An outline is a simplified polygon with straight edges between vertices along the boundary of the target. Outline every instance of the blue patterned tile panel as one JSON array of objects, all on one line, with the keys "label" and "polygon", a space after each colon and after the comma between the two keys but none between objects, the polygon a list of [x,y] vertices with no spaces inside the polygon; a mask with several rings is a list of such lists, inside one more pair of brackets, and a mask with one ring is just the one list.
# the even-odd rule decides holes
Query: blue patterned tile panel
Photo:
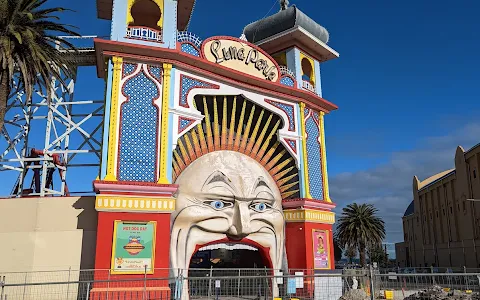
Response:
[{"label": "blue patterned tile panel", "polygon": [[139,64],[133,63],[123,63],[122,74],[122,78],[123,78],[131,74],[137,69],[138,65]]},{"label": "blue patterned tile panel", "polygon": [[186,54],[192,55],[198,57],[200,57],[200,53],[198,49],[196,47],[189,43],[182,43],[181,46],[181,52],[188,53]]},{"label": "blue patterned tile panel", "polygon": [[285,139],[285,141],[286,141],[288,145],[295,154],[297,154],[296,143],[296,141],[291,139]]},{"label": "blue patterned tile panel", "polygon": [[214,84],[209,83],[201,80],[189,77],[182,74],[180,76],[180,92],[181,94],[179,100],[179,105],[185,107],[185,108],[189,108],[188,101],[187,103],[188,94],[192,89],[197,88],[215,89],[219,89],[219,86]]},{"label": "blue patterned tile panel", "polygon": [[295,83],[293,79],[289,76],[283,76],[280,81],[281,84],[291,87],[294,87],[295,85]]},{"label": "blue patterned tile panel", "polygon": [[266,102],[280,109],[285,112],[287,116],[289,121],[288,128],[289,131],[295,131],[296,127],[294,115],[294,106],[292,105],[279,102],[273,100],[265,99],[265,103]]},{"label": "blue patterned tile panel", "polygon": [[305,126],[306,134],[307,160],[308,166],[308,170],[310,193],[313,198],[320,200],[324,200],[323,191],[323,179],[322,168],[320,140],[320,133],[318,120],[318,113],[312,111],[312,114],[306,116]]},{"label": "blue patterned tile panel", "polygon": [[180,115],[178,122],[178,134],[182,133],[186,128],[195,122],[195,120],[190,118],[182,117]]},{"label": "blue patterned tile panel", "polygon": [[[122,93],[129,99],[121,106],[120,124],[118,180],[123,181],[132,181],[155,182],[157,179],[157,172],[158,116],[159,108],[153,102],[161,96],[160,90],[155,83],[152,78],[148,77],[143,68],[142,70],[123,84]],[[148,72],[156,79],[161,78],[161,68],[157,67],[148,67]]]},{"label": "blue patterned tile panel", "polygon": [[157,81],[157,82],[161,83],[162,81],[162,68],[161,68],[158,66],[148,66],[148,70],[151,76],[155,78]]}]

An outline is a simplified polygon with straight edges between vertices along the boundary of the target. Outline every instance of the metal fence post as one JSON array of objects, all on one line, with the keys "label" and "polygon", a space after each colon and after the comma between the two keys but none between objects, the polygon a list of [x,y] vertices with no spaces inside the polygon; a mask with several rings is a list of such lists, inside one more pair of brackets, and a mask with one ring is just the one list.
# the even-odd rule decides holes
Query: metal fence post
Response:
[{"label": "metal fence post", "polygon": [[[432,274],[434,273],[434,269],[433,266],[430,266],[431,275]],[[432,285],[435,285],[435,278],[436,277],[432,276]]]},{"label": "metal fence post", "polygon": [[0,281],[1,291],[0,296],[0,300],[3,300],[4,298],[5,292],[4,290],[5,286],[4,288],[5,282],[5,276],[3,276]]},{"label": "metal fence post", "polygon": [[89,294],[90,286],[90,282],[87,282],[86,296],[86,300],[89,300]]},{"label": "metal fence post", "polygon": [[24,281],[25,284],[23,290],[23,298],[21,299],[25,299],[26,292],[27,280],[28,272],[25,272],[25,276]]},{"label": "metal fence post", "polygon": [[208,298],[210,299],[212,294],[211,293],[211,289],[213,271],[213,267],[211,267],[210,269],[210,273],[209,277],[210,275],[209,283],[208,294]]},{"label": "metal fence post", "polygon": [[[71,276],[71,265],[69,268],[68,278],[68,282],[70,282]],[[68,299],[69,289],[69,284],[67,284],[67,290],[66,295]]]},{"label": "metal fence post", "polygon": [[108,277],[107,284],[107,291],[106,300],[109,300],[109,294],[110,280],[111,270],[109,270],[108,273],[107,279]]},{"label": "metal fence post", "polygon": [[373,269],[371,265],[370,265],[369,269],[370,285],[370,298],[371,300],[375,300],[375,296],[374,281],[375,280],[374,278]]},{"label": "metal fence post", "polygon": [[144,292],[142,298],[143,300],[147,299],[147,289],[146,285],[147,279],[147,265],[145,265],[144,268]]},{"label": "metal fence post", "polygon": [[240,282],[241,278],[240,280],[241,275],[241,271],[239,268],[238,273],[238,278],[239,276],[238,280],[237,293],[237,297],[240,297]]}]

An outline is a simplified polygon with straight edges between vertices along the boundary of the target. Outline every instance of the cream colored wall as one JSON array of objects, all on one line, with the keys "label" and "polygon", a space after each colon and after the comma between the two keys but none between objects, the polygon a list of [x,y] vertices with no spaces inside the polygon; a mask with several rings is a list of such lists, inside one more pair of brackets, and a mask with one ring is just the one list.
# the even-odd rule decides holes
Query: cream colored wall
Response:
[{"label": "cream colored wall", "polygon": [[97,216],[94,206],[95,197],[46,197],[44,198],[22,198],[0,199],[0,272],[18,272],[56,270],[73,270],[94,268],[95,245],[96,239]]},{"label": "cream colored wall", "polygon": [[[405,252],[405,247],[409,248],[409,258],[411,266],[421,267],[433,264],[442,267],[459,267],[480,268],[480,202],[472,202],[465,199],[480,199],[480,145],[465,153],[463,147],[458,147],[455,154],[455,172],[441,180],[431,181],[427,184],[421,183],[416,176],[413,182],[414,214],[403,218],[405,242],[397,244],[398,251]],[[403,258],[399,262],[403,268],[407,258]]]}]

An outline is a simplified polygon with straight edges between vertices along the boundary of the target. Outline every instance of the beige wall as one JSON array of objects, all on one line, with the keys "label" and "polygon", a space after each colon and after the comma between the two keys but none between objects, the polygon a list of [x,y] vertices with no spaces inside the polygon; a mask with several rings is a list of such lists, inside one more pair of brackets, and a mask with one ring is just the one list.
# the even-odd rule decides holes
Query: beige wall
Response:
[{"label": "beige wall", "polygon": [[22,198],[0,199],[0,272],[16,272],[58,270],[73,270],[94,268],[95,247],[97,222],[97,214],[94,207],[94,197],[45,197],[43,198]]},{"label": "beige wall", "polygon": [[480,268],[480,202],[467,201],[467,199],[480,199],[480,144],[465,152],[462,147],[458,147],[455,154],[455,170],[437,174],[421,182],[415,176],[413,182],[413,194],[414,210],[413,214],[403,217],[404,242],[396,245],[398,264],[402,267],[410,266],[415,267],[421,267],[434,265],[441,267],[457,267]]}]

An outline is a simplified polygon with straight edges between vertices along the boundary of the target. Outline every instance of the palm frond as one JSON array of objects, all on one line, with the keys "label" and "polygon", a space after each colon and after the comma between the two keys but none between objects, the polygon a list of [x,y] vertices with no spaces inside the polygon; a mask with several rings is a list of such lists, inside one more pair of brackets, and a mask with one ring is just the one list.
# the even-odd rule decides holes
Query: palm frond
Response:
[{"label": "palm frond", "polygon": [[[59,81],[66,86],[61,75],[74,76],[75,69],[65,54],[59,51],[56,46],[62,50],[76,50],[73,44],[56,36],[59,35],[68,35],[79,36],[74,27],[58,22],[59,18],[56,14],[69,10],[61,7],[43,8],[47,0],[2,0],[0,4],[0,31],[4,34],[0,35],[0,76],[7,76],[10,83],[6,88],[10,90],[14,88],[12,80],[15,73],[19,73],[19,81],[16,88],[25,90],[28,100],[31,96],[35,88],[44,89],[48,95],[51,91],[50,83],[53,76]],[[0,99],[1,102],[7,99]]]}]

